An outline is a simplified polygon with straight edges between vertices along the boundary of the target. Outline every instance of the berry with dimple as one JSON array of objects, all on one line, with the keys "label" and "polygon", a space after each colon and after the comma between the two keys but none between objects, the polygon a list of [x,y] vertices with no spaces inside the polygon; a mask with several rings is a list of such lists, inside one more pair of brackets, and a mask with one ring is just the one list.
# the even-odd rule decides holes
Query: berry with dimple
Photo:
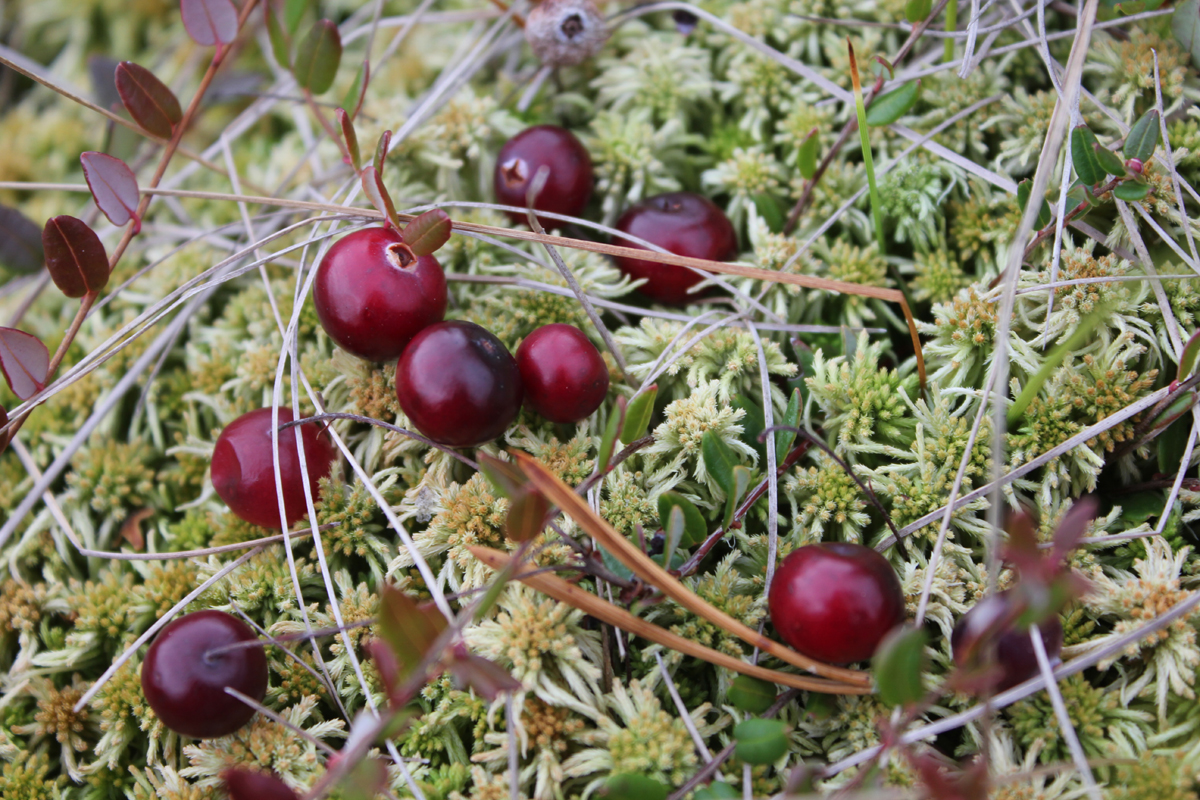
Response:
[{"label": "berry with dimple", "polygon": [[852,543],[831,542],[806,545],[789,554],[776,571],[769,591],[768,602],[771,621],[781,637],[795,650],[817,660],[834,664],[845,664],[869,659],[885,635],[905,619],[905,599],[896,572],[887,560],[873,549]]},{"label": "berry with dimple", "polygon": [[609,36],[603,15],[591,0],[541,0],[530,9],[525,23],[525,37],[537,57],[548,67],[574,66],[597,54]]},{"label": "berry with dimple", "polygon": [[279,778],[274,775],[240,768],[231,768],[222,772],[221,776],[230,800],[298,800],[297,794]]},{"label": "berry with dimple", "polygon": [[440,263],[431,255],[416,257],[392,228],[367,228],[348,234],[331,247],[319,265],[313,291],[316,310],[323,329],[339,347],[362,358],[377,362],[394,360],[420,330],[443,319],[448,301],[446,281]]},{"label": "berry with dimple", "polygon": [[[261,408],[243,415],[226,426],[218,438],[214,449],[211,466],[212,483],[216,492],[235,514],[247,522],[271,529],[281,529],[271,445],[271,408]],[[307,507],[294,429],[285,429],[278,432],[280,471],[288,526],[305,516]],[[338,452],[330,437],[316,424],[300,425],[310,487],[315,494],[319,480],[329,474],[337,458]],[[281,425],[294,419],[291,409],[280,407],[278,420]]]},{"label": "berry with dimple", "polygon": [[527,336],[517,350],[516,360],[524,390],[525,403],[550,421],[562,423],[574,423],[589,417],[604,400],[609,384],[608,369],[601,355],[584,333],[574,326],[556,323],[540,327]]},{"label": "berry with dimple", "polygon": [[[616,229],[642,239],[677,255],[722,262],[733,257],[737,249],[736,233],[730,221],[716,205],[706,198],[689,192],[672,192],[651,197],[625,211],[615,224]],[[617,267],[634,279],[645,278],[647,282],[638,287],[641,293],[659,302],[680,305],[693,301],[698,295],[688,293],[691,288],[703,280],[699,274],[685,267],[622,256],[614,258]],[[616,237],[613,244],[638,249],[647,249],[643,245]]]},{"label": "berry with dimple", "polygon": [[[527,208],[527,193],[541,167],[548,168],[547,180],[532,204],[535,209],[570,216],[579,216],[585,208],[591,195],[593,182],[592,162],[589,153],[576,136],[566,129],[551,125],[540,125],[526,129],[506,142],[498,153],[494,174],[494,190],[498,203]],[[528,222],[526,213],[509,213],[510,218],[519,223]],[[540,219],[545,227],[560,227],[560,222]]]},{"label": "berry with dimple", "polygon": [[147,702],[166,727],[184,736],[198,738],[213,738],[233,734],[253,717],[256,710],[224,690],[228,686],[258,702],[264,697],[268,678],[267,662],[262,646],[239,647],[225,650],[220,649],[245,642],[259,642],[252,628],[233,616],[217,610],[205,610],[179,617],[163,628],[149,648],[142,666],[141,683]]},{"label": "berry with dimple", "polygon": [[[999,669],[993,691],[1003,691],[1035,676],[1039,669],[1029,630],[1017,630],[1010,621],[1015,615],[1011,604],[1012,596],[1008,591],[984,597],[964,615],[955,626],[951,638],[952,655],[957,666],[966,666],[981,655],[987,644],[994,643],[995,666]],[[1059,656],[1063,643],[1063,629],[1058,616],[1053,616],[1039,624],[1039,632],[1048,659],[1052,662]]]},{"label": "berry with dimple", "polygon": [[396,391],[401,408],[419,432],[435,442],[455,447],[475,446],[499,437],[517,416],[522,402],[523,389],[517,364],[502,342],[478,324],[462,321],[448,321],[428,327],[415,338],[399,359],[396,372]]}]

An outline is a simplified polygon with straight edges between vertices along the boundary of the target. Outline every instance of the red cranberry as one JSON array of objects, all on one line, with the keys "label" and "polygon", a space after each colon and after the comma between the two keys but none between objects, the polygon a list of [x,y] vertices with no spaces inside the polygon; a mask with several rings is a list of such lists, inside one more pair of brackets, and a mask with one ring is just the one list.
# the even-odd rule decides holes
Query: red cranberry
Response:
[{"label": "red cranberry", "polygon": [[[211,472],[214,489],[236,515],[252,524],[271,529],[281,529],[271,446],[271,408],[261,408],[243,415],[228,425],[217,440],[212,459]],[[307,509],[294,430],[279,431],[279,456],[287,527],[302,518]],[[315,493],[319,479],[329,474],[339,453],[330,438],[315,424],[304,424],[301,428],[310,485]],[[280,407],[279,424],[292,421],[294,417],[290,409]]]},{"label": "red cranberry", "polygon": [[[494,189],[497,202],[523,208],[527,206],[527,192],[541,166],[550,168],[546,183],[534,201],[534,209],[569,216],[579,216],[585,208],[591,195],[593,182],[592,163],[589,153],[576,136],[566,129],[551,125],[540,125],[526,129],[505,143],[498,154],[494,175]],[[525,213],[509,213],[510,218],[520,224],[528,221]],[[560,227],[557,222],[547,227]]]},{"label": "red cranberry", "polygon": [[447,286],[440,264],[433,256],[414,257],[404,244],[401,236],[390,228],[369,228],[350,233],[331,247],[319,265],[314,288],[314,300],[320,324],[334,342],[344,350],[371,361],[387,361],[397,358],[404,348],[421,329],[443,319],[447,305]]},{"label": "red cranberry", "polygon": [[[673,192],[652,197],[626,210],[615,225],[617,230],[636,236],[677,255],[717,261],[727,260],[736,254],[736,236],[733,226],[720,208],[705,197],[686,192]],[[619,268],[634,279],[646,278],[647,282],[638,290],[657,302],[679,305],[687,304],[696,298],[687,291],[704,279],[689,268],[618,256],[615,261]],[[613,242],[621,246],[644,249],[642,245],[618,238]]]},{"label": "red cranberry", "polygon": [[523,389],[516,362],[500,340],[477,324],[463,321],[447,321],[430,326],[417,335],[399,359],[396,372],[397,395],[401,408],[419,431],[433,441],[456,447],[476,446],[496,438],[503,433],[515,418],[521,406]]},{"label": "red cranberry", "polygon": [[243,642],[258,642],[257,635],[245,623],[221,611],[207,610],[186,615],[171,622],[158,635],[148,650],[142,667],[141,680],[144,695],[157,716],[170,729],[184,736],[198,738],[214,738],[232,734],[250,720],[256,710],[224,691],[227,686],[259,701],[264,697],[268,678],[266,657],[261,646],[245,647],[213,653],[216,649]]},{"label": "red cranberry", "polygon": [[905,600],[898,577],[889,562],[873,549],[856,544],[832,542],[805,545],[786,557],[775,573],[768,599],[771,620],[781,637],[796,650],[814,659],[835,664],[845,664],[869,659],[884,636],[905,619]]},{"label": "red cranberry", "polygon": [[609,379],[607,366],[596,348],[581,330],[568,324],[550,324],[536,329],[521,344],[517,351],[516,359],[525,393],[525,402],[541,415],[553,422],[572,423],[585,419],[599,407],[607,393]]},{"label": "red cranberry", "polygon": [[272,774],[234,768],[220,773],[230,800],[298,800],[297,794],[279,778]]},{"label": "red cranberry", "polygon": [[[1001,670],[994,686],[994,691],[1003,691],[1035,676],[1040,671],[1028,630],[1017,630],[1012,623],[1013,612],[1010,592],[1001,592],[983,598],[958,621],[951,635],[951,648],[956,665],[963,667],[978,657],[988,642],[994,642],[995,665]],[[1059,656],[1063,643],[1063,630],[1059,617],[1055,616],[1039,624],[1039,630],[1047,658],[1052,661]]]}]

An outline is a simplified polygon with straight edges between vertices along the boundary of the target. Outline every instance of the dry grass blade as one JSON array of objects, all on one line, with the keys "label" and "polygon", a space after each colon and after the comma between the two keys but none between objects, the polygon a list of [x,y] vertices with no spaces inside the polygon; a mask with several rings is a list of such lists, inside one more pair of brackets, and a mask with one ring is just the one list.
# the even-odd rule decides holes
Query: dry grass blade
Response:
[{"label": "dry grass blade", "polygon": [[[868,694],[872,689],[868,686],[853,686],[838,682],[789,674],[750,664],[718,651],[684,638],[638,617],[562,579],[547,573],[527,569],[512,576],[517,580],[555,599],[629,633],[682,653],[737,672],[789,687],[830,694]],[[470,550],[477,559],[498,571],[509,565],[510,557],[496,550],[470,545]]]},{"label": "dry grass blade", "polygon": [[689,590],[677,579],[638,549],[590,508],[585,500],[531,456],[518,452],[514,456],[530,480],[553,504],[557,506],[633,573],[685,608],[740,639],[788,663],[824,677],[861,687],[870,687],[871,677],[863,672],[829,665],[806,657],[762,635],[708,603]]}]

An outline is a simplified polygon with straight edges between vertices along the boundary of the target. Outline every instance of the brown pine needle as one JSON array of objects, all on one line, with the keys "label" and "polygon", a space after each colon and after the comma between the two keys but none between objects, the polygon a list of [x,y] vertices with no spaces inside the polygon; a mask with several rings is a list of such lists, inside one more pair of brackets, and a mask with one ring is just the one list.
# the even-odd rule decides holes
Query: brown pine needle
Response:
[{"label": "brown pine needle", "polygon": [[[753,665],[680,636],[640,618],[621,608],[581,588],[551,574],[524,567],[513,578],[542,593],[629,633],[673,650],[746,675],[793,688],[829,694],[868,694],[873,690],[868,686],[854,686],[834,681],[795,675]],[[510,562],[510,556],[492,549],[478,546],[469,546],[471,553],[479,560],[496,571],[504,569]]]},{"label": "brown pine needle", "polygon": [[591,509],[583,499],[544,466],[526,453],[514,452],[517,462],[532,484],[631,571],[680,605],[736,637],[790,664],[830,679],[869,689],[871,682],[870,676],[860,671],[830,665],[814,660],[765,637],[731,616],[713,606],[685,587],[682,583],[631,543]]}]

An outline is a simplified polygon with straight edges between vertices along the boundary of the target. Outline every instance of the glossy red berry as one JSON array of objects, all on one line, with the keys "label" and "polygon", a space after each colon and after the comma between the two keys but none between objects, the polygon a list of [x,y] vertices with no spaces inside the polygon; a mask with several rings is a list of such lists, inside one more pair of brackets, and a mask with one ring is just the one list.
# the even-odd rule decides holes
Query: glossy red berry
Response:
[{"label": "glossy red berry", "polygon": [[845,664],[869,659],[885,635],[905,619],[905,600],[896,572],[887,560],[873,549],[856,544],[832,542],[806,545],[789,554],[776,570],[768,597],[771,621],[781,637],[796,650],[814,659],[833,664]]},{"label": "glossy red berry", "polygon": [[230,800],[298,800],[296,793],[279,778],[274,775],[245,769],[235,768],[226,770],[220,774]]},{"label": "glossy red berry", "polygon": [[[958,621],[951,635],[951,647],[956,666],[965,666],[980,656],[988,643],[994,642],[995,664],[1000,670],[993,687],[994,691],[1003,691],[1035,676],[1039,669],[1032,641],[1028,630],[1017,630],[1012,624],[1013,611],[1010,592],[1002,592],[983,598]],[[1040,623],[1039,630],[1047,657],[1052,663],[1060,655],[1063,642],[1063,630],[1059,617],[1055,616]]]},{"label": "glossy red berry", "polygon": [[[723,212],[707,198],[687,192],[674,192],[651,197],[628,209],[616,222],[616,229],[640,238],[677,255],[717,261],[727,260],[736,254],[737,243],[734,228]],[[622,271],[634,278],[646,278],[647,282],[640,287],[640,292],[658,302],[679,305],[691,302],[699,296],[687,291],[701,281],[702,277],[688,268],[632,258],[618,257],[614,261]],[[641,245],[616,237],[613,244],[640,249],[646,249]]]},{"label": "glossy red berry", "polygon": [[[211,473],[214,490],[236,515],[249,523],[271,529],[281,529],[271,445],[271,408],[261,408],[243,415],[228,425],[219,436],[212,456]],[[281,474],[287,526],[302,518],[307,509],[298,450],[293,429],[286,429],[278,433]],[[315,493],[319,479],[329,474],[337,457],[337,448],[318,424],[300,425],[310,486]],[[291,409],[280,407],[278,420],[281,425],[294,419]]]},{"label": "glossy red berry", "polygon": [[389,361],[398,357],[404,348],[421,329],[443,319],[447,305],[447,286],[441,266],[433,256],[414,257],[398,233],[389,228],[367,228],[348,234],[332,246],[319,265],[314,287],[314,300],[319,320],[324,330],[340,348],[370,361]]},{"label": "glossy red berry", "polygon": [[496,438],[504,432],[519,412],[523,395],[522,384],[515,360],[501,341],[477,324],[463,321],[449,321],[430,326],[418,334],[399,359],[396,372],[397,396],[402,409],[420,433],[436,442],[456,447],[476,446]]},{"label": "glossy red berry", "polygon": [[[536,198],[534,209],[570,216],[579,216],[585,208],[591,195],[593,182],[592,162],[588,151],[575,135],[563,128],[551,125],[540,125],[526,129],[506,142],[498,154],[494,175],[494,190],[498,203],[527,208],[527,192],[539,169],[544,166],[549,168],[546,184]],[[528,222],[525,213],[509,213],[510,218],[519,223]],[[562,226],[556,221],[541,219],[543,226],[553,228]]]},{"label": "glossy red berry", "polygon": [[146,700],[166,727],[186,737],[211,738],[232,734],[250,720],[256,710],[224,691],[230,687],[260,702],[264,696],[268,679],[267,662],[262,646],[244,647],[213,653],[217,649],[242,642],[257,642],[258,638],[252,629],[239,619],[220,611],[206,610],[180,617],[163,628],[149,648],[142,666],[141,683]]},{"label": "glossy red berry", "polygon": [[604,400],[609,384],[608,368],[598,350],[579,328],[565,324],[551,324],[535,329],[520,345],[515,356],[524,390],[524,402],[538,413],[553,422],[568,423],[578,422],[590,416]]}]

